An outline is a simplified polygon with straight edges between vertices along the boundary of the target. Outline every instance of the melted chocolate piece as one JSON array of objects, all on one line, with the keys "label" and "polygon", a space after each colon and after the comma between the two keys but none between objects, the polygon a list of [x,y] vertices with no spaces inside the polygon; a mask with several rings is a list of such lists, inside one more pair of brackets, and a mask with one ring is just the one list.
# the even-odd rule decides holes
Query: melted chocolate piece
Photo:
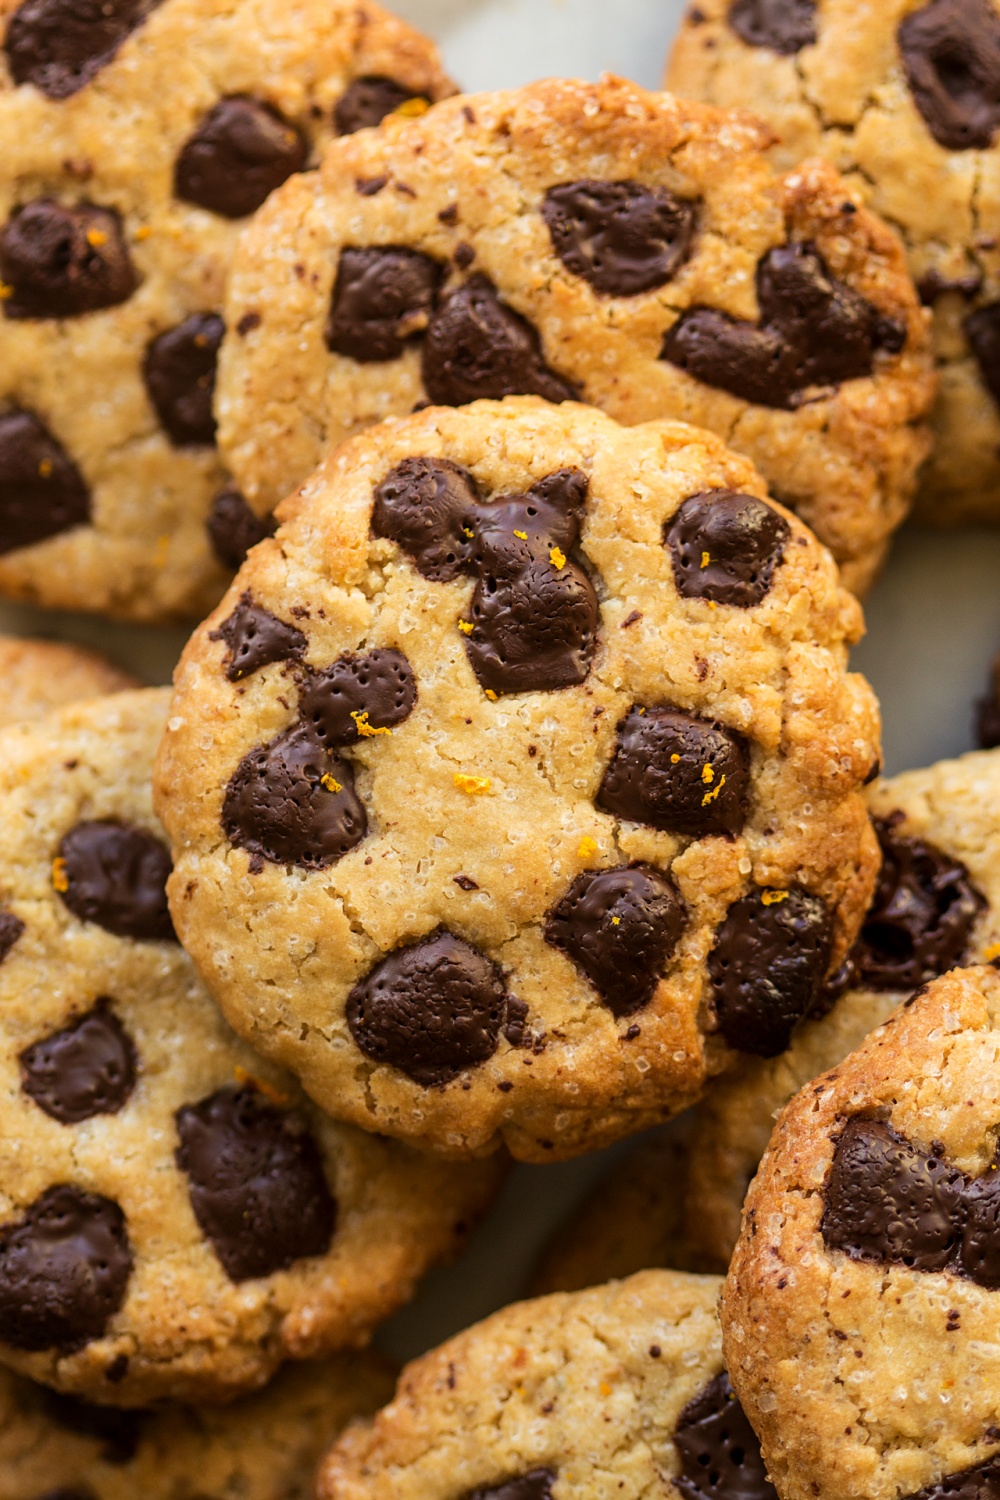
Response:
[{"label": "melted chocolate piece", "polygon": [[63,99],[79,91],[112,59],[128,35],[142,23],[160,0],[25,0],[12,15],[3,44],[14,84],[32,84],[50,99]]},{"label": "melted chocolate piece", "polygon": [[350,744],[392,728],[404,721],[412,711],[417,695],[416,680],[405,656],[393,649],[375,648],[364,654],[346,654],[325,670],[311,672],[304,683],[300,697],[302,719],[312,723],[317,739],[331,748]]},{"label": "melted chocolate piece", "polygon": [[296,1117],[267,1103],[254,1087],[224,1088],[195,1105],[184,1106],[175,1114],[180,1144],[175,1154],[179,1168],[188,1175],[191,1204],[197,1223],[211,1243],[228,1277],[235,1282],[271,1275],[305,1257],[325,1254],[331,1245],[336,1219],[336,1205],[326,1181],[318,1146]]},{"label": "melted chocolate piece", "polygon": [[147,348],[143,363],[143,376],[149,397],[162,426],[175,446],[214,444],[216,428],[213,407],[217,360],[225,329],[222,319],[214,314],[194,314],[154,339]]},{"label": "melted chocolate piece", "polygon": [[525,1474],[491,1486],[478,1487],[465,1493],[459,1500],[552,1500],[551,1488],[557,1476],[554,1470],[538,1468]]},{"label": "melted chocolate piece", "polygon": [[980,1464],[950,1475],[908,1496],[904,1500],[1000,1500],[1000,1455],[994,1455]]},{"label": "melted chocolate piece", "polygon": [[223,640],[228,648],[226,659],[226,676],[232,683],[252,674],[264,666],[275,662],[301,659],[308,645],[306,636],[295,627],[279,619],[261,605],[255,603],[249,591],[244,591],[236,608],[223,624],[210,633],[210,640]]},{"label": "melted chocolate piece", "polygon": [[803,48],[816,42],[816,0],[733,0],[728,13],[728,24],[744,42],[753,47],[765,47],[784,55],[793,55]]},{"label": "melted chocolate piece", "polygon": [[899,49],[914,103],[935,140],[948,151],[991,147],[1000,123],[1000,18],[988,0],[931,0],[930,4],[902,19],[897,34]]},{"label": "melted chocolate piece", "polygon": [[776,1492],[768,1480],[759,1442],[741,1405],[732,1389],[727,1372],[722,1371],[681,1412],[673,1440],[681,1463],[681,1474],[672,1482],[686,1500],[777,1500]]},{"label": "melted chocolate piece", "polygon": [[78,316],[121,304],[137,289],[138,281],[117,211],[82,202],[73,207],[43,197],[14,210],[0,234],[0,279],[12,290],[2,303],[5,317],[12,319],[56,319]]},{"label": "melted chocolate piece", "polygon": [[136,1456],[148,1416],[147,1412],[137,1409],[119,1409],[98,1405],[37,1385],[32,1391],[47,1418],[72,1433],[93,1439],[101,1444],[100,1461],[113,1465],[124,1465]]},{"label": "melted chocolate piece", "polygon": [[222,826],[230,841],[258,858],[308,869],[327,868],[359,844],[368,832],[365,810],[354,789],[354,772],[348,762],[329,754],[308,723],[296,723],[266,745],[256,747],[245,756],[228,783],[223,803]]},{"label": "melted chocolate piece", "polygon": [[771,588],[774,572],[782,561],[791,531],[787,522],[769,504],[749,495],[720,490],[695,494],[682,503],[672,520],[664,525],[664,541],[671,553],[675,582],[679,593],[685,598],[699,598],[745,609],[759,604]]},{"label": "melted chocolate piece", "polygon": [[222,566],[237,572],[251,548],[274,534],[277,526],[273,516],[259,517],[249,506],[242,495],[235,488],[222,491],[214,497],[206,525],[212,549]]},{"label": "melted chocolate piece", "polygon": [[694,717],[671,707],[634,707],[617,727],[618,739],[614,756],[605,773],[597,799],[598,805],[626,820],[697,838],[716,833],[738,834],[745,820],[750,774],[748,746],[742,736],[710,720]]},{"label": "melted chocolate piece", "polygon": [[871,375],[876,349],[898,353],[906,339],[904,326],[884,317],[849,286],[830,275],[820,254],[809,244],[792,243],[770,250],[759,263],[756,280],[761,322],[754,324],[705,305],[688,308],[666,333],[661,356],[699,380],[749,402],[778,409],[795,409],[809,387],[828,387]]},{"label": "melted chocolate piece", "polygon": [[669,876],[648,865],[636,864],[628,867],[584,872],[575,879],[566,895],[548,914],[545,931],[547,941],[565,952],[590,981],[616,1018],[628,1015],[649,1003],[684,930],[686,911]]},{"label": "melted chocolate piece", "polygon": [[16,410],[0,416],[0,555],[35,544],[89,522],[91,514],[91,496],[82,475],[65,450],[36,416],[29,412]]},{"label": "melted chocolate piece", "polygon": [[400,358],[408,341],[421,336],[427,328],[445,268],[425,254],[398,246],[342,250],[325,335],[330,350],[363,363],[385,362]]},{"label": "melted chocolate piece", "polygon": [[996,403],[1000,406],[1000,301],[976,309],[966,318],[963,325],[966,336],[978,366],[983,383]]},{"label": "melted chocolate piece", "polygon": [[895,832],[902,815],[873,820],[882,851],[882,865],[874,896],[851,956],[856,967],[859,984],[875,989],[911,991],[960,964],[967,952],[973,928],[987,904],[962,863],[924,841]]},{"label": "melted chocolate piece", "polygon": [[377,126],[383,119],[409,100],[425,97],[386,76],[369,75],[354,79],[334,107],[334,126],[339,135],[348,135],[364,128]]},{"label": "melted chocolate piece", "polygon": [[306,165],[308,150],[304,135],[269,105],[241,95],[221,99],[206,115],[181,150],[175,166],[175,191],[178,197],[226,218],[237,219],[254,213],[277,187]]},{"label": "melted chocolate piece", "polygon": [[541,205],[556,254],[571,273],[588,281],[599,293],[624,297],[633,296],[658,288],[672,279],[689,255],[695,227],[695,204],[678,198],[664,188],[650,188],[634,181],[583,180],[552,187]]},{"label": "melted chocolate piece", "polygon": [[138,1064],[134,1043],[104,998],[89,1013],[20,1053],[22,1088],[46,1114],[64,1124],[75,1124],[100,1114],[113,1114],[121,1110],[133,1091]]},{"label": "melted chocolate piece", "polygon": [[4,960],[25,930],[25,923],[13,913],[6,910],[0,909],[0,963]]},{"label": "melted chocolate piece", "polygon": [[449,461],[418,457],[403,459],[376,488],[371,526],[374,534],[394,542],[411,557],[420,574],[433,581],[449,582],[470,569],[475,534],[472,522],[481,496],[473,476],[466,470]]},{"label": "melted chocolate piece", "polygon": [[69,1351],[103,1335],[123,1302],[133,1263],[122,1210],[113,1201],[66,1184],[48,1188],[17,1220],[0,1226],[0,1327],[3,1343],[28,1352],[56,1348]]},{"label": "melted chocolate piece", "polygon": [[961,1273],[981,1286],[991,1290],[1000,1289],[1000,1156],[982,1177],[967,1183],[963,1196],[964,1216],[959,1263]]},{"label": "melted chocolate piece", "polygon": [[731,905],[718,931],[708,964],[719,1029],[726,1042],[738,1051],[762,1057],[773,1057],[786,1050],[796,1024],[813,1011],[822,997],[823,983],[829,967],[832,942],[832,918],[821,898],[795,886],[786,892],[756,891]]},{"label": "melted chocolate piece", "polygon": [[532,394],[556,403],[579,398],[579,391],[546,365],[536,328],[501,300],[491,280],[479,273],[446,296],[430,319],[422,354],[423,383],[432,404],[459,406],[481,399],[501,399],[507,395]]},{"label": "melted chocolate piece", "polygon": [[60,841],[55,885],[65,905],[82,921],[93,922],[117,936],[145,940],[176,940],[164,890],[172,867],[170,855],[163,842],[144,829],[109,819],[77,823]]},{"label": "melted chocolate piece", "polygon": [[348,1025],[360,1051],[377,1063],[391,1065],[425,1088],[446,1083],[495,1054],[505,1010],[505,989],[500,970],[485,955],[443,928],[427,938],[389,954],[349,993],[346,1011]]}]

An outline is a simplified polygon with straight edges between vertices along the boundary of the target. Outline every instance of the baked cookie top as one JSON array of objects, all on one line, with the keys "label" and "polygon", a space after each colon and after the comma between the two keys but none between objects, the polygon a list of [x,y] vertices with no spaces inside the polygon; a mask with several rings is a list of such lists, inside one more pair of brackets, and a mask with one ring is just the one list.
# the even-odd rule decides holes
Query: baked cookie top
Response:
[{"label": "baked cookie top", "polygon": [[0,635],[0,729],[20,721],[38,719],[75,701],[138,687],[139,683],[97,652],[69,643]]},{"label": "baked cookie top", "polygon": [[671,422],[625,429],[591,408],[518,398],[393,420],[343,445],[282,510],[282,530],[253,553],[220,607],[192,638],[181,664],[157,773],[157,802],[176,849],[171,904],[182,938],[235,1027],[296,1072],[323,1107],[360,1125],[461,1155],[506,1143],[519,1158],[550,1160],[580,1152],[671,1115],[735,1054],[780,1052],[853,940],[871,889],[877,855],[859,787],[879,761],[877,712],[868,684],[844,669],[861,617],[827,554],[798,520],[770,501],[755,470],[709,434]]},{"label": "baked cookie top", "polygon": [[491,1164],[449,1166],[330,1120],[303,1099],[292,1080],[247,1048],[226,1026],[173,935],[164,890],[170,858],[150,805],[150,765],[168,708],[169,692],[154,690],[112,696],[3,733],[0,760],[0,1252],[0,1361],[61,1390],[128,1407],[159,1399],[225,1399],[262,1383],[285,1357],[301,1358],[365,1341],[375,1324],[407,1299],[423,1269],[460,1243],[463,1229],[489,1200],[497,1175]]},{"label": "baked cookie top", "polygon": [[223,333],[224,284],[237,237],[247,218],[281,181],[316,160],[335,134],[373,124],[389,109],[418,108],[450,91],[432,44],[368,0],[160,0],[112,0],[99,6],[63,0],[0,0],[0,435],[0,591],[38,602],[152,620],[202,613],[217,601],[239,548],[260,535],[260,523],[232,491],[215,449],[212,404],[216,357]]}]

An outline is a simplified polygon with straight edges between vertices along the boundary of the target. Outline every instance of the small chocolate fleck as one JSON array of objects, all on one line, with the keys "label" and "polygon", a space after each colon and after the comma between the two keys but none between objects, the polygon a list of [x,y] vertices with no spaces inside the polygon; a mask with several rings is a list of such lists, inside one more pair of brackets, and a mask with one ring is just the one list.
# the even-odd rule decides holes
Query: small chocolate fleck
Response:
[{"label": "small chocolate fleck", "polygon": [[443,276],[443,266],[428,255],[403,247],[346,248],[341,252],[325,335],[330,350],[363,363],[385,362],[399,358],[407,343],[425,333]]},{"label": "small chocolate fleck", "polygon": [[140,26],[160,0],[23,0],[9,22],[3,44],[14,84],[32,84],[49,99],[64,99],[79,91],[110,62],[130,33]]},{"label": "small chocolate fleck", "polygon": [[444,209],[439,212],[437,216],[441,223],[451,226],[457,225],[459,218],[459,209],[457,203],[451,203]]},{"label": "small chocolate fleck", "polygon": [[122,1109],[134,1089],[138,1062],[135,1046],[107,1000],[102,998],[90,1012],[24,1050],[20,1055],[22,1089],[46,1114],[63,1124],[76,1124],[100,1114],[115,1114]]},{"label": "small chocolate fleck", "polygon": [[89,522],[91,515],[91,494],[79,470],[66,451],[39,419],[31,412],[16,410],[0,416],[0,555],[35,544]]},{"label": "small chocolate fleck", "polygon": [[741,1405],[732,1389],[727,1372],[723,1371],[682,1409],[674,1435],[674,1442],[681,1465],[681,1474],[672,1481],[685,1500],[777,1500],[776,1492],[768,1480],[759,1442]]},{"label": "small chocolate fleck", "polygon": [[464,892],[478,891],[480,888],[477,882],[470,877],[463,875],[453,876],[453,880]]},{"label": "small chocolate fleck", "polygon": [[241,337],[245,337],[260,326],[263,320],[259,312],[250,310],[240,317],[236,325],[236,332]]},{"label": "small chocolate fleck", "polygon": [[356,743],[362,739],[379,735],[403,722],[411,713],[418,696],[415,677],[405,655],[391,648],[374,648],[365,653],[347,653],[328,668],[309,672],[302,685],[300,708],[302,719],[312,725],[317,739],[331,749]]},{"label": "small chocolate fleck", "polygon": [[361,197],[375,197],[383,190],[390,180],[388,174],[381,174],[367,178],[356,178],[355,183],[355,190]]},{"label": "small chocolate fleck", "polygon": [[222,319],[214,314],[195,314],[155,338],[146,349],[142,369],[146,388],[161,425],[175,446],[209,445],[214,443],[216,427],[213,408],[217,360],[225,329]]},{"label": "small chocolate fleck", "polygon": [[616,749],[602,781],[597,804],[627,821],[647,824],[660,829],[697,838],[716,833],[738,833],[745,822],[750,779],[749,750],[743,737],[711,720],[695,717],[668,706],[643,708],[637,705],[618,723]]},{"label": "small chocolate fleck", "polygon": [[2,963],[25,930],[25,923],[13,913],[0,907],[0,963]]},{"label": "small chocolate fleck", "polygon": [[229,681],[236,682],[269,664],[281,661],[301,660],[308,645],[307,637],[297,628],[281,620],[253,600],[249,591],[244,591],[235,609],[219,627],[210,633],[209,639],[224,641],[227,647],[225,670]]},{"label": "small chocolate fleck", "polygon": [[68,909],[82,921],[94,923],[117,936],[145,940],[176,940],[167,904],[165,885],[171,870],[171,856],[162,841],[144,828],[110,819],[78,822],[61,840],[57,852],[61,877],[55,886]]},{"label": "small chocolate fleck", "polygon": [[348,135],[364,128],[377,126],[388,115],[410,100],[425,97],[388,77],[377,75],[366,75],[353,80],[338,101],[334,109],[334,126],[339,135]]},{"label": "small chocolate fleck", "polygon": [[220,492],[214,497],[206,525],[212,549],[222,565],[233,571],[238,570],[252,547],[274,534],[276,526],[273,516],[259,517],[249,506],[241,493],[231,488]]},{"label": "small chocolate fleck", "polygon": [[587,281],[598,293],[625,298],[653,290],[671,281],[690,253],[695,229],[696,204],[679,198],[662,187],[649,187],[634,181],[601,181],[589,179],[557,185],[548,191],[541,209],[557,255],[569,271]]},{"label": "small chocolate fleck", "polygon": [[704,599],[740,608],[757,606],[771,589],[775,569],[781,564],[790,533],[789,524],[772,507],[754,496],[725,490],[702,492],[686,499],[664,529],[664,541],[671,554],[676,585],[682,597]]},{"label": "small chocolate fleck", "polygon": [[1000,19],[989,0],[932,0],[929,5],[904,17],[897,32],[900,55],[915,105],[935,140],[948,151],[991,147],[1000,123]]},{"label": "small chocolate fleck", "polygon": [[229,219],[238,219],[254,213],[277,187],[307,164],[307,142],[301,131],[282,117],[272,106],[251,98],[237,95],[220,100],[205,116],[180,151],[175,167],[174,184],[177,197]]},{"label": "small chocolate fleck", "polygon": [[49,320],[79,316],[124,303],[138,287],[138,279],[124,236],[122,222],[117,211],[84,202],[71,207],[49,198],[40,198],[15,209],[0,233],[0,278],[11,291],[2,304],[5,318]]},{"label": "small chocolate fleck", "polygon": [[553,371],[544,360],[537,329],[502,300],[491,280],[479,273],[443,298],[430,320],[422,352],[423,381],[428,396],[435,405],[459,406],[481,399],[501,399],[507,395],[532,394],[557,403],[579,398],[579,390]]},{"label": "small chocolate fleck", "polygon": [[783,55],[793,55],[817,40],[816,21],[816,0],[732,0],[728,14],[729,25],[745,43],[753,47],[764,47]]}]

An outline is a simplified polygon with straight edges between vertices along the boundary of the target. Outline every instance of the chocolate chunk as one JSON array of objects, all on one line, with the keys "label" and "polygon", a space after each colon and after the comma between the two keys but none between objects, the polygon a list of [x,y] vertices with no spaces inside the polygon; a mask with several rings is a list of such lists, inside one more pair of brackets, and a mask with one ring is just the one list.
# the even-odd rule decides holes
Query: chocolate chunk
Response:
[{"label": "chocolate chunk", "polygon": [[348,1024],[359,1050],[377,1063],[393,1066],[422,1087],[443,1084],[494,1055],[505,1012],[505,989],[499,969],[482,953],[443,928],[426,939],[388,954],[349,994],[346,1011]]},{"label": "chocolate chunk", "polygon": [[295,1116],[266,1102],[255,1087],[224,1088],[195,1105],[184,1106],[175,1114],[180,1144],[175,1154],[179,1168],[188,1175],[191,1206],[200,1228],[210,1241],[228,1277],[236,1283],[289,1268],[297,1259],[326,1254],[332,1241],[337,1212],[315,1140]]},{"label": "chocolate chunk", "polygon": [[92,1439],[101,1444],[100,1461],[113,1465],[125,1464],[135,1457],[149,1414],[141,1409],[119,1409],[98,1405],[37,1385],[33,1390],[46,1417],[69,1432]]},{"label": "chocolate chunk", "polygon": [[963,1215],[962,1236],[958,1268],[962,1274],[981,1286],[991,1290],[1000,1289],[1000,1155],[982,1177],[967,1183],[963,1194]]},{"label": "chocolate chunk", "polygon": [[994,682],[989,695],[978,702],[976,706],[976,735],[979,748],[990,749],[1000,746],[1000,695],[996,682]]},{"label": "chocolate chunk", "polygon": [[935,140],[948,151],[991,147],[1000,122],[1000,19],[989,0],[933,0],[922,9],[906,16],[898,27],[897,38],[901,57],[914,102]]},{"label": "chocolate chunk", "polygon": [[349,763],[329,754],[308,723],[296,723],[266,745],[256,747],[245,756],[227,785],[223,805],[222,826],[230,842],[267,861],[310,869],[326,868],[361,843],[367,832],[366,812],[354,789],[354,773]]},{"label": "chocolate chunk", "polygon": [[952,1474],[909,1496],[904,1500],[1000,1500],[1000,1455],[995,1455],[980,1464],[962,1471]]},{"label": "chocolate chunk", "polygon": [[213,407],[217,359],[225,330],[222,318],[212,314],[195,314],[157,337],[147,346],[142,369],[148,395],[162,426],[175,446],[214,444],[216,428]]},{"label": "chocolate chunk", "polygon": [[683,597],[705,599],[740,608],[756,607],[771,589],[775,568],[782,562],[790,534],[789,524],[769,505],[750,495],[721,490],[695,494],[682,503],[672,520],[664,525],[664,541],[671,551],[676,588]]},{"label": "chocolate chunk", "polygon": [[417,695],[415,677],[404,655],[394,649],[375,648],[364,654],[345,654],[327,669],[311,672],[303,685],[300,701],[302,718],[312,724],[317,738],[329,747],[348,745],[391,729],[405,720],[412,711]]},{"label": "chocolate chunk", "polygon": [[983,383],[996,403],[1000,406],[1000,301],[978,308],[964,320],[964,331],[978,366]]},{"label": "chocolate chunk", "polygon": [[118,212],[84,202],[72,207],[43,197],[14,210],[0,234],[0,278],[11,291],[2,303],[5,317],[12,319],[56,319],[78,316],[124,303],[139,285]]},{"label": "chocolate chunk", "polygon": [[349,135],[363,128],[377,126],[383,119],[409,100],[425,97],[386,76],[368,75],[353,80],[334,107],[334,126],[339,135]]},{"label": "chocolate chunk", "polygon": [[480,493],[472,474],[450,461],[416,457],[403,459],[375,489],[372,528],[374,534],[393,541],[412,558],[421,575],[434,581],[448,582],[469,570],[472,554],[474,512]]},{"label": "chocolate chunk", "polygon": [[777,1500],[776,1492],[768,1480],[759,1442],[741,1405],[732,1389],[727,1372],[722,1371],[682,1410],[673,1440],[681,1463],[681,1474],[672,1481],[685,1500]]},{"label": "chocolate chunk", "polygon": [[658,288],[672,279],[689,255],[695,227],[695,204],[678,198],[662,187],[651,188],[631,180],[609,182],[589,179],[560,185],[549,190],[541,208],[557,255],[569,271],[589,282],[597,292],[623,297],[632,296]]},{"label": "chocolate chunk", "polygon": [[0,554],[35,544],[89,522],[91,514],[91,496],[82,475],[65,450],[38,418],[30,412],[15,410],[0,416]]},{"label": "chocolate chunk", "polygon": [[425,332],[445,268],[426,254],[400,247],[373,247],[342,250],[325,335],[330,350],[363,363],[385,362],[399,358],[407,343]]},{"label": "chocolate chunk", "polygon": [[98,820],[79,823],[60,840],[53,881],[65,905],[82,921],[93,922],[117,936],[151,940],[176,940],[167,904],[165,885],[172,868],[169,851],[159,839],[144,829],[112,820]]},{"label": "chocolate chunk", "polygon": [[31,83],[50,99],[63,99],[79,91],[112,59],[128,35],[142,23],[160,0],[25,0],[12,15],[3,44],[14,84]]},{"label": "chocolate chunk", "polygon": [[25,930],[25,923],[13,913],[0,908],[0,963],[4,960],[19,938]]},{"label": "chocolate chunk", "polygon": [[744,42],[753,47],[765,47],[780,54],[792,55],[817,40],[816,21],[816,0],[733,0],[728,13],[728,23]]},{"label": "chocolate chunk", "polygon": [[983,287],[983,272],[976,270],[960,277],[949,277],[943,274],[936,268],[931,268],[916,283],[921,302],[926,306],[933,306],[937,299],[943,295],[956,293],[967,299],[976,296]]},{"label": "chocolate chunk", "polygon": [[628,821],[647,824],[660,829],[697,838],[716,833],[738,834],[745,820],[750,776],[749,749],[743,737],[711,720],[691,716],[672,707],[633,707],[617,726],[618,738],[614,757],[606,770],[597,799],[598,805]]},{"label": "chocolate chunk", "polygon": [[114,1114],[121,1110],[133,1091],[138,1066],[135,1046],[106,999],[101,999],[89,1013],[20,1053],[22,1088],[46,1114],[64,1124],[75,1124],[100,1114]]},{"label": "chocolate chunk", "polygon": [[183,200],[230,219],[238,219],[254,213],[277,187],[306,165],[308,147],[304,135],[269,105],[248,97],[234,96],[222,99],[206,115],[180,151],[175,167],[175,193]]},{"label": "chocolate chunk", "polygon": [[903,815],[873,820],[882,851],[882,865],[874,896],[852,954],[860,985],[882,990],[913,990],[963,962],[974,926],[987,904],[962,863],[922,840],[896,832]]},{"label": "chocolate chunk", "polygon": [[244,591],[236,608],[218,628],[210,633],[210,640],[223,640],[228,648],[226,656],[226,677],[232,682],[238,681],[270,663],[302,659],[308,644],[306,636],[294,626],[283,621],[254,601],[249,591]]},{"label": "chocolate chunk", "polygon": [[479,273],[445,297],[430,319],[422,353],[423,383],[432,404],[459,406],[481,399],[501,399],[507,395],[532,394],[557,403],[579,398],[579,391],[547,366],[535,327],[501,300],[491,280]]},{"label": "chocolate chunk", "polygon": [[459,1500],[552,1500],[551,1487],[557,1478],[555,1471],[548,1469],[535,1469],[525,1474],[491,1486],[478,1487],[465,1493]]},{"label": "chocolate chunk", "polygon": [[276,523],[272,516],[260,517],[251,509],[242,495],[234,489],[225,489],[214,497],[206,525],[213,551],[222,565],[233,571],[237,571],[251,548],[275,533]]},{"label": "chocolate chunk", "polygon": [[121,1209],[113,1201],[67,1184],[48,1188],[17,1220],[0,1226],[0,1328],[3,1342],[19,1350],[38,1351],[54,1347],[69,1351],[103,1335],[112,1317],[122,1305],[132,1268],[132,1254]]},{"label": "chocolate chunk", "polygon": [[699,380],[749,402],[773,408],[794,409],[809,387],[829,387],[871,374],[876,349],[899,352],[906,338],[904,326],[884,316],[850,287],[830,275],[820,254],[810,244],[790,243],[767,252],[757,267],[757,291],[761,321],[756,325],[705,305],[688,308],[667,332],[660,356]]},{"label": "chocolate chunk", "polygon": [[684,930],[686,911],[669,876],[644,863],[627,867],[583,872],[574,880],[566,896],[548,913],[545,930],[546,941],[566,952],[576,966],[580,968],[616,1017],[627,1016],[649,1003]]}]

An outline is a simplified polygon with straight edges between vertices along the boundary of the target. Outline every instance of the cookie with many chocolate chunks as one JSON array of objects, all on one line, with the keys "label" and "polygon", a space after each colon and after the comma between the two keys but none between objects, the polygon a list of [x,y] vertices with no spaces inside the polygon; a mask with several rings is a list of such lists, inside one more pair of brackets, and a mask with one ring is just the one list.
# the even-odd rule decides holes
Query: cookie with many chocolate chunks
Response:
[{"label": "cookie with many chocolate chunks", "polygon": [[[359,1125],[459,1156],[506,1145],[521,1159],[568,1157],[667,1118],[697,1097],[709,1077],[742,1054],[783,1051],[853,941],[874,880],[876,851],[860,787],[879,756],[873,697],[863,680],[846,672],[846,648],[861,624],[857,603],[837,584],[832,560],[798,520],[771,500],[755,470],[708,433],[671,422],[624,428],[590,408],[521,397],[399,418],[345,443],[284,507],[278,535],[255,550],[221,607],[192,639],[182,664],[158,773],[158,803],[179,855],[170,888],[174,922],[235,1028],[298,1074],[322,1107]],[[752,950],[724,997],[711,972],[735,922]],[[683,513],[684,547],[718,552],[706,587],[693,589],[670,540]],[[746,554],[731,540],[746,521]]]}]

